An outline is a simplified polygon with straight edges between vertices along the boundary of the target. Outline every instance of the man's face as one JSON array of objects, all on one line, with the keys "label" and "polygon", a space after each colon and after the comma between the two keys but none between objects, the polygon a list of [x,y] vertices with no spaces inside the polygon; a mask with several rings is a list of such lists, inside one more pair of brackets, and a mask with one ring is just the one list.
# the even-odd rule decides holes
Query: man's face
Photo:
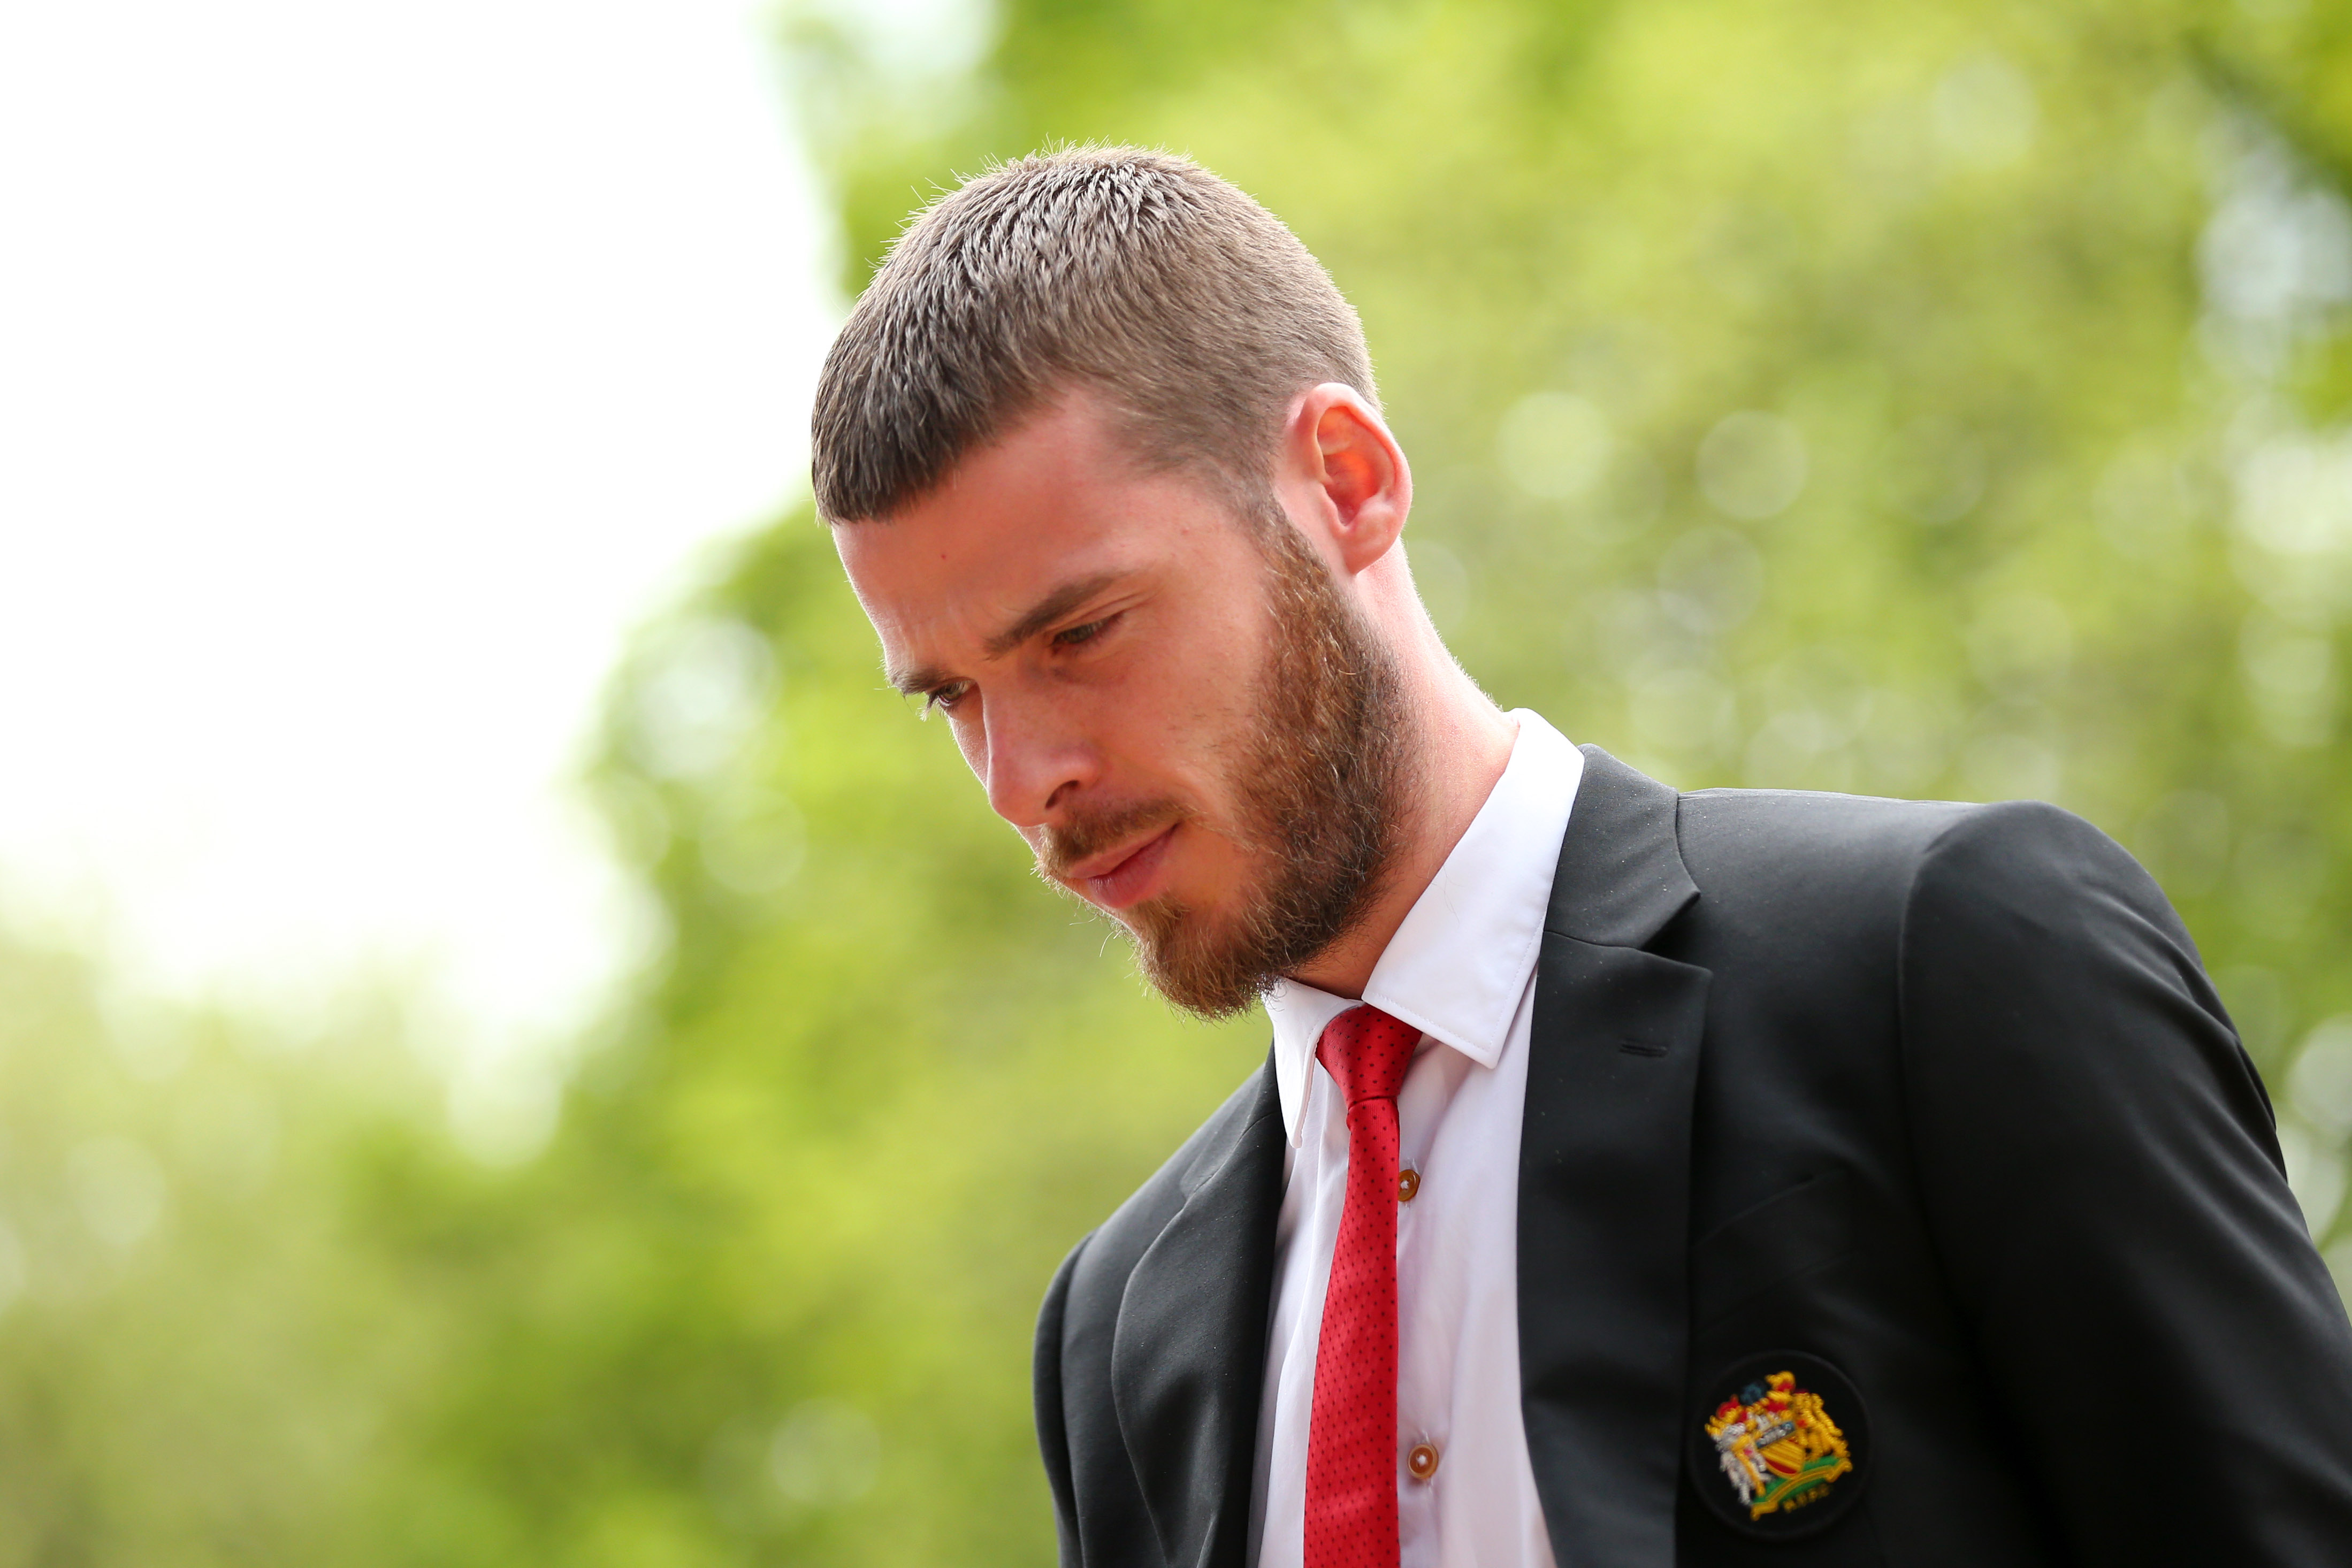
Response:
[{"label": "man's face", "polygon": [[993,809],[1024,834],[1046,878],[1121,921],[1135,936],[1146,973],[1174,1002],[1211,1015],[1244,1008],[1268,980],[1312,957],[1363,914],[1397,834],[1403,743],[1393,669],[1303,537],[1278,517],[1244,522],[1222,492],[1186,472],[1144,472],[1122,427],[1075,395],[961,462],[941,486],[885,521],[836,528],[842,559],[881,641],[892,681],[942,711]]}]

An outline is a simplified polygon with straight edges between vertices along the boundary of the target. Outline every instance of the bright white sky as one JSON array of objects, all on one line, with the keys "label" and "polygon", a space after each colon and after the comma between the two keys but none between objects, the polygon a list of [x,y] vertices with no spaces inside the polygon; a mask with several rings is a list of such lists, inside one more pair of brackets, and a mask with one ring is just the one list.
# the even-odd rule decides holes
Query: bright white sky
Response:
[{"label": "bright white sky", "polygon": [[131,977],[172,993],[294,1001],[373,966],[428,977],[486,1040],[558,1031],[582,1016],[633,941],[630,896],[568,792],[604,678],[627,632],[689,583],[709,546],[762,520],[802,481],[807,391],[831,327],[829,237],[795,147],[757,10],[744,0],[415,0],[389,8],[294,0],[118,1],[0,7],[0,919],[110,944]]}]

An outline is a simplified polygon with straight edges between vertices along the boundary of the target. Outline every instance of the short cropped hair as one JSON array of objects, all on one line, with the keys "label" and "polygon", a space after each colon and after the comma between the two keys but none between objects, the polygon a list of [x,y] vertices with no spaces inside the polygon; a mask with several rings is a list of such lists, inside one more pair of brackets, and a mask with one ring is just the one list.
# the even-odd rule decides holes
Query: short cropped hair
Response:
[{"label": "short cropped hair", "polygon": [[1087,146],[1037,153],[992,168],[929,204],[898,237],[827,354],[814,403],[812,456],[816,507],[829,522],[883,518],[927,493],[962,458],[1076,385],[1097,391],[1130,422],[1148,468],[1197,466],[1243,497],[1265,495],[1286,405],[1300,390],[1328,382],[1344,382],[1378,406],[1361,323],[1324,268],[1282,222],[1241,190],[1181,156],[1129,147]]}]

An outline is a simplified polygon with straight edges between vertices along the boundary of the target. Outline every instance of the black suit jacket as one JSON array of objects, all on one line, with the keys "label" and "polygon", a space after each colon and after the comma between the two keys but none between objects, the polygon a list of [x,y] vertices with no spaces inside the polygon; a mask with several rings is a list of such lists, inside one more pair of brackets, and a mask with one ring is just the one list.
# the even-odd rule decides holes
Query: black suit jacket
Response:
[{"label": "black suit jacket", "polygon": [[[1518,1317],[1524,1427],[1549,1532],[1561,1568],[1668,1568],[1672,1564],[2352,1563],[2352,1330],[2285,1184],[2268,1102],[2184,931],[2158,888],[2124,852],[2082,821],[2042,804],[1973,806],[1760,791],[1674,792],[1592,748],[1556,873],[1537,977],[1518,1194]],[[1037,1325],[1035,1407],[1066,1565],[1244,1568],[1285,1144],[1271,1067],[1257,1073],[1061,1267]],[[1818,1511],[1752,1520],[1735,1508],[1701,1427],[1728,1389],[1784,1361],[1825,1389],[1860,1468],[1830,1484]]]}]

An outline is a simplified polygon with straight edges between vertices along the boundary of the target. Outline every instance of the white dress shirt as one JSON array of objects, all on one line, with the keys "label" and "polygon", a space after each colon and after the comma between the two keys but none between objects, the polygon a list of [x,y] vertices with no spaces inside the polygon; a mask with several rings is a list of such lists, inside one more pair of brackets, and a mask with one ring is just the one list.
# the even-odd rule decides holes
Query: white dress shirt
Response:
[{"label": "white dress shirt", "polygon": [[[1400,1343],[1398,1468],[1402,1568],[1552,1568],[1553,1560],[1532,1473],[1521,1414],[1516,1301],[1517,1169],[1536,965],[1555,866],[1581,774],[1583,755],[1537,714],[1517,710],[1517,734],[1505,774],[1378,960],[1361,998],[1424,1033],[1398,1098],[1402,1166],[1422,1177],[1413,1199],[1400,1206],[1397,1235]],[[1303,1560],[1306,1470],[1316,1355],[1325,1292],[1343,1202],[1349,1145],[1344,1102],[1314,1055],[1324,1026],[1356,1002],[1287,980],[1268,996],[1277,1085],[1291,1150],[1277,1229],[1272,1324],[1253,1490],[1252,1558],[1259,1568],[1298,1568]],[[1425,1481],[1408,1472],[1407,1454],[1424,1443],[1435,1450],[1438,1465]]]}]

